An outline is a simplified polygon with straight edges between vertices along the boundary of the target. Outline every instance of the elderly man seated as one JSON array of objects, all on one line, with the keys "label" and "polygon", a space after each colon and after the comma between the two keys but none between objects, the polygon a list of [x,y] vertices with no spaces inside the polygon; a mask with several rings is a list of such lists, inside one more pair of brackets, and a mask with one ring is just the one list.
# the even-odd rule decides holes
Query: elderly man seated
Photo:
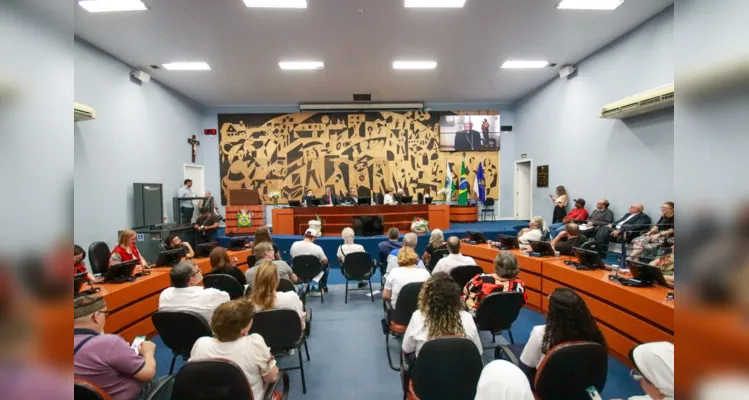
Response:
[{"label": "elderly man seated", "polygon": [[[393,269],[400,267],[397,260],[400,247],[392,249],[387,258],[387,269],[386,271],[388,275]],[[412,232],[410,232],[404,235],[403,243],[403,247],[409,247],[415,251],[418,242],[418,238],[416,234]],[[416,263],[416,268],[422,269],[426,269],[425,265],[421,259],[419,259],[417,265]]]},{"label": "elderly man seated", "polygon": [[626,239],[625,235],[629,232],[639,233],[639,232],[647,229],[651,223],[651,219],[648,215],[644,213],[644,205],[640,203],[633,203],[630,207],[628,212],[620,219],[614,223],[587,230],[584,234],[589,238],[594,238],[599,249],[607,245],[609,241],[616,241]]}]

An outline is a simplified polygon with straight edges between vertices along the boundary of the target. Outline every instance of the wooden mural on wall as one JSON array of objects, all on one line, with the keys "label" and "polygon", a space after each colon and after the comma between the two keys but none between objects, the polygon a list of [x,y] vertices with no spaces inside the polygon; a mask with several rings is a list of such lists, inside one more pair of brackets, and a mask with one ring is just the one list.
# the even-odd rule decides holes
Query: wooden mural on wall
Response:
[{"label": "wooden mural on wall", "polygon": [[[424,111],[408,112],[251,114],[218,114],[221,187],[222,204],[227,204],[229,189],[258,189],[263,203],[273,203],[268,194],[277,191],[281,193],[281,203],[301,198],[304,190],[309,188],[318,196],[322,196],[326,187],[331,187],[336,194],[344,195],[350,187],[356,188],[360,196],[369,196],[373,193],[384,193],[387,188],[403,189],[415,199],[418,193],[429,193],[433,198],[444,185],[446,161],[450,162],[454,181],[458,182],[463,153],[439,152],[439,116],[446,114]],[[499,198],[499,154],[494,152],[466,152],[465,156],[469,187],[473,185],[475,172],[479,162],[483,162],[488,197]]]}]

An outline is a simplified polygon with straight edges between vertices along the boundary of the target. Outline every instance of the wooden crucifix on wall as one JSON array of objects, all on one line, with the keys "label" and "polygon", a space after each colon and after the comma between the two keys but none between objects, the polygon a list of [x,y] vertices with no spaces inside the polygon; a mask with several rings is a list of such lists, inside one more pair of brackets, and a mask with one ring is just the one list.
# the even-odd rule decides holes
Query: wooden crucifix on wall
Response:
[{"label": "wooden crucifix on wall", "polygon": [[200,143],[197,139],[196,141],[196,135],[192,135],[192,138],[188,138],[187,141],[191,146],[192,148],[191,154],[192,156],[192,163],[195,163],[195,161],[197,150],[197,146],[201,144]]}]

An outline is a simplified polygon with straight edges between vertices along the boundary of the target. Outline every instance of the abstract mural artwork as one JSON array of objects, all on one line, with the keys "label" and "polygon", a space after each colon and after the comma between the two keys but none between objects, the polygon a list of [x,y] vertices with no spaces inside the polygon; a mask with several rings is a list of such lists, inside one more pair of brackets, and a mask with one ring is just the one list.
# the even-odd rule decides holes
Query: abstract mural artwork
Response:
[{"label": "abstract mural artwork", "polygon": [[229,189],[257,189],[264,203],[272,202],[267,193],[278,191],[282,194],[280,202],[301,198],[304,191],[309,188],[318,196],[323,195],[325,187],[331,187],[336,194],[343,195],[353,186],[361,197],[384,192],[389,188],[403,189],[415,198],[419,192],[437,197],[437,191],[444,186],[446,161],[450,162],[455,182],[464,154],[468,173],[468,183],[472,185],[478,162],[483,162],[488,197],[499,198],[499,154],[483,152],[453,153],[439,151],[439,117],[448,113],[421,111],[405,112],[345,113],[236,114],[218,114],[221,187],[222,204],[227,204]]}]

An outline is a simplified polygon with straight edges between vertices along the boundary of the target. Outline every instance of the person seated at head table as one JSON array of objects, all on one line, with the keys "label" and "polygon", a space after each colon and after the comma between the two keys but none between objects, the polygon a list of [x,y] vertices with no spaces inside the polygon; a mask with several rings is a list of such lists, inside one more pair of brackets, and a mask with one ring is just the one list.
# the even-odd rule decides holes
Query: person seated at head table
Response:
[{"label": "person seated at head table", "polygon": [[[406,234],[405,233],[402,244],[402,248],[395,248],[390,252],[387,258],[387,266],[386,275],[399,267],[398,257],[399,251],[403,248],[408,247],[415,251],[416,247],[418,244],[418,237],[415,232],[410,232]],[[424,263],[419,259],[416,264],[416,268],[426,270]]]},{"label": "person seated at head table", "polygon": [[[529,241],[540,241],[543,236],[543,232],[544,222],[543,218],[539,216],[535,216],[530,220],[528,228],[524,228],[518,232],[518,243],[521,250],[529,247]],[[496,241],[488,240],[487,243],[492,246],[497,245],[501,245],[501,243]]]},{"label": "person seated at head table", "polygon": [[393,205],[397,204],[397,202],[395,194],[395,190],[393,188],[389,188],[387,189],[386,190],[386,194],[384,195],[384,199],[383,204],[386,205]]},{"label": "person seated at head table", "polygon": [[401,290],[406,284],[416,282],[425,282],[431,277],[427,269],[417,268],[417,263],[420,261],[414,249],[409,246],[405,246],[397,251],[397,262],[399,267],[394,269],[387,274],[383,291],[383,300],[390,300],[394,309],[396,305],[398,296]]},{"label": "person seated at head table", "polygon": [[357,204],[358,200],[358,197],[356,188],[352,187],[350,187],[348,193],[345,198],[345,202],[349,203],[350,204]]},{"label": "person seated at head table", "polygon": [[437,262],[431,274],[442,272],[448,274],[456,267],[460,266],[477,265],[475,261],[472,257],[462,255],[460,252],[461,243],[459,237],[453,236],[447,240],[447,248],[450,254]]},{"label": "person seated at head table", "polygon": [[223,247],[216,247],[211,251],[209,257],[212,270],[209,274],[225,274],[233,277],[244,287],[247,283],[245,274],[237,267],[238,259],[234,257],[230,259],[229,255]]},{"label": "person seated at head table", "polygon": [[524,288],[524,282],[518,276],[520,271],[516,257],[512,253],[505,251],[500,251],[495,258],[494,263],[494,272],[491,274],[479,274],[469,281],[463,289],[463,294],[462,299],[469,311],[474,316],[479,307],[482,300],[490,294],[500,292],[518,292],[523,293],[524,301],[527,302],[527,295]]},{"label": "person seated at head table", "polygon": [[193,258],[195,254],[191,246],[188,242],[183,242],[179,236],[175,235],[169,235],[164,241],[164,247],[168,250],[183,249],[183,256],[187,259]]},{"label": "person seated at head table", "polygon": [[578,224],[573,222],[570,222],[564,226],[564,231],[560,232],[551,242],[552,248],[560,253],[560,255],[565,255],[569,256],[573,253],[572,248],[579,247],[588,240],[586,237],[581,235]]},{"label": "person seated at head table", "polygon": [[[344,244],[340,245],[337,251],[337,257],[340,265],[343,265],[343,263],[347,254],[359,252],[366,252],[363,246],[359,244],[354,244],[355,234],[354,229],[347,227],[342,230],[341,234]],[[364,288],[369,284],[365,281],[359,281],[358,286],[360,288]]]},{"label": "person seated at head table", "polygon": [[563,218],[561,222],[555,223],[550,226],[549,227],[553,237],[558,236],[557,235],[564,230],[564,225],[571,222],[578,223],[582,223],[588,219],[588,213],[585,207],[586,203],[584,199],[574,199],[575,207]]},{"label": "person seated at head table", "polygon": [[213,214],[210,208],[205,207],[200,209],[201,215],[192,226],[196,231],[196,240],[198,244],[216,241],[216,236],[220,223],[220,216]]},{"label": "person seated at head table", "polygon": [[661,207],[662,215],[656,224],[648,231],[642,235],[632,240],[633,250],[629,255],[634,259],[639,259],[640,255],[646,250],[650,250],[661,247],[666,247],[674,244],[674,202],[665,202]]},{"label": "person seated at head table", "polygon": [[311,200],[315,198],[315,196],[313,193],[312,189],[307,189],[305,193],[302,197],[301,201],[303,205],[307,206],[311,205]]},{"label": "person seated at head table", "polygon": [[660,257],[650,262],[649,265],[659,267],[661,270],[667,283],[672,286],[674,283],[675,277],[674,265],[675,267],[675,245],[672,245],[670,253]]},{"label": "person seated at head table", "polygon": [[279,275],[277,267],[272,261],[264,260],[259,266],[249,297],[256,311],[260,311],[274,309],[289,309],[297,312],[301,320],[303,329],[305,326],[305,314],[303,304],[298,294],[294,291],[284,292],[278,291],[279,281]]},{"label": "person seated at head table", "polygon": [[478,350],[479,354],[484,354],[478,331],[473,318],[468,312],[463,310],[464,306],[460,297],[461,290],[453,278],[444,273],[435,273],[422,286],[418,302],[418,309],[413,313],[403,338],[402,351],[407,355],[415,353],[416,358],[423,344],[435,338],[444,337],[464,337],[473,341]]},{"label": "person seated at head table", "polygon": [[271,243],[274,252],[274,256],[276,260],[281,260],[281,253],[278,246],[274,243],[270,235],[269,228],[265,225],[261,225],[257,230],[249,247],[254,248],[256,244],[266,242]]},{"label": "person seated at head table", "polygon": [[109,262],[110,266],[119,263],[134,260],[140,260],[139,264],[136,267],[133,272],[138,273],[142,272],[144,267],[148,267],[148,264],[139,252],[135,244],[137,237],[137,233],[131,229],[126,229],[121,231],[118,237],[118,245],[111,251]]},{"label": "person seated at head table", "polygon": [[149,340],[142,341],[136,352],[121,336],[113,334],[104,334],[105,319],[110,313],[107,309],[107,304],[101,296],[85,295],[74,299],[74,377],[88,381],[103,389],[113,400],[139,400],[147,398],[163,379],[169,377],[156,378],[155,344]]},{"label": "person seated at head table", "polygon": [[264,261],[271,261],[277,266],[277,270],[279,274],[279,278],[287,279],[295,283],[299,280],[291,268],[285,261],[276,259],[274,249],[270,242],[259,242],[253,249],[253,254],[256,260],[255,264],[249,267],[245,272],[246,282],[251,291],[251,289],[260,266]]},{"label": "person seated at head table", "polygon": [[159,311],[191,311],[200,314],[206,321],[210,323],[214,310],[220,305],[230,300],[229,294],[214,288],[204,288],[201,284],[203,278],[201,268],[192,260],[182,260],[170,270],[171,287],[164,289],[159,296]]},{"label": "person seated at head table", "polygon": [[268,385],[277,381],[279,372],[276,361],[261,335],[257,333],[249,334],[255,312],[252,303],[245,297],[222,303],[216,310],[210,324],[214,337],[201,337],[194,343],[188,362],[217,358],[229,360],[237,364],[243,372],[252,391],[252,398],[257,399],[263,399]]},{"label": "person seated at head table", "polygon": [[335,195],[330,187],[326,187],[325,189],[325,193],[321,200],[321,204],[324,205],[328,205],[332,206],[339,205],[340,203],[337,195]]},{"label": "person seated at head table", "polygon": [[93,276],[89,273],[85,265],[84,261],[86,257],[86,253],[82,247],[78,245],[74,245],[74,275],[80,273],[86,273],[86,277],[89,282],[94,280]]},{"label": "person seated at head table", "polygon": [[398,189],[393,199],[396,202],[400,202],[402,198],[406,196],[405,190],[403,188],[399,188],[401,189]]},{"label": "person seated at head table", "polygon": [[441,249],[446,249],[447,244],[444,240],[444,233],[439,229],[435,229],[431,232],[429,241],[426,249],[423,255],[422,254],[422,259],[425,264],[429,264],[432,256],[435,251]]},{"label": "person seated at head table", "polygon": [[561,287],[555,289],[549,297],[549,309],[545,324],[536,326],[532,330],[530,336],[519,358],[521,367],[528,376],[530,381],[534,380],[535,373],[548,351],[560,344],[575,341],[588,341],[598,343],[607,348],[607,342],[583,299],[572,289]]}]

